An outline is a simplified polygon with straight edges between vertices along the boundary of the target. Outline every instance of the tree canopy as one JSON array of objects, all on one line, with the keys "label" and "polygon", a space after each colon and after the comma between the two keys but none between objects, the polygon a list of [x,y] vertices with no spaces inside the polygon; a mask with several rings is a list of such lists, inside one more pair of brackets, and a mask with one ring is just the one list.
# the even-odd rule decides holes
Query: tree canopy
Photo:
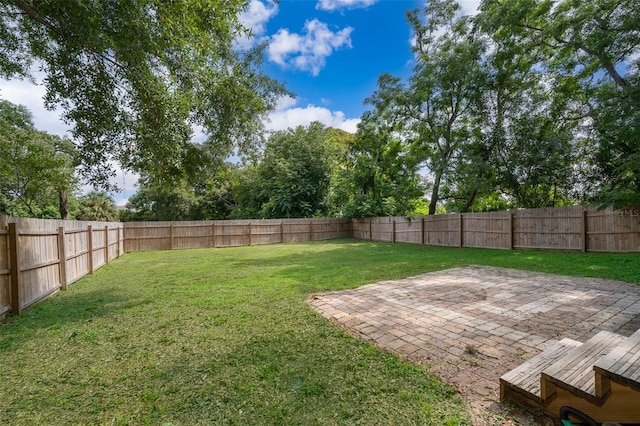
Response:
[{"label": "tree canopy", "polygon": [[74,147],[69,140],[38,131],[34,127],[31,113],[23,106],[13,104],[5,100],[0,100],[0,212],[17,216],[40,217],[50,218],[55,217],[68,218],[68,205],[67,192],[73,192],[77,183],[74,175],[75,159]]},{"label": "tree canopy", "polygon": [[203,145],[212,153],[226,155],[235,147],[248,152],[260,137],[263,116],[274,104],[277,97],[284,92],[282,86],[261,73],[258,68],[261,57],[259,49],[241,52],[234,48],[234,40],[248,33],[237,17],[248,5],[247,0],[169,2],[160,0],[86,1],[61,3],[55,0],[30,1],[20,0],[0,0],[0,78],[31,77],[32,70],[41,69],[46,90],[45,104],[51,108],[58,106],[63,109],[63,119],[72,126],[72,134],[82,160],[81,173],[92,182],[105,185],[114,161],[126,168],[145,173],[150,180],[166,182],[189,171],[200,161],[191,139],[194,126],[200,126],[208,138]]}]

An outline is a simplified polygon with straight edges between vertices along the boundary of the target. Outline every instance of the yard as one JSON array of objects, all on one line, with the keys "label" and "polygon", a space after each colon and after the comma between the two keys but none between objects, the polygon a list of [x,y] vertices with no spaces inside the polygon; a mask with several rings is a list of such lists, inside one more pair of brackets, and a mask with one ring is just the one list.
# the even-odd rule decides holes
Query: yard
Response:
[{"label": "yard", "polygon": [[347,240],[232,248],[133,253],[117,260],[17,318],[11,318],[0,329],[1,423],[17,425],[50,424],[142,424],[165,425],[225,424],[416,424],[447,425],[470,424],[467,403],[451,388],[441,382],[425,367],[412,365],[355,338],[313,312],[304,301],[310,293],[353,288],[376,281],[401,278],[452,267],[475,264],[640,282],[640,257],[637,253],[612,254],[441,248]]}]

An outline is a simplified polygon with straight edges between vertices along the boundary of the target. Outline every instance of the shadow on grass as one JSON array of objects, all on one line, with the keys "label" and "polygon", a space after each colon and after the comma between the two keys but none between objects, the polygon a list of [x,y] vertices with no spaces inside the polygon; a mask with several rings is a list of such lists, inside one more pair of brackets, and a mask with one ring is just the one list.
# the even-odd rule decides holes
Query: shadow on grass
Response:
[{"label": "shadow on grass", "polygon": [[[25,340],[31,337],[35,338],[40,330],[49,330],[58,328],[62,326],[71,327],[75,324],[84,324],[98,317],[117,314],[137,306],[152,304],[154,300],[150,298],[137,298],[128,296],[111,288],[92,287],[89,291],[85,288],[82,292],[60,292],[52,297],[39,303],[25,311],[21,317],[8,317],[6,323],[0,326],[0,351],[10,349],[15,339]],[[78,283],[74,285],[87,285],[86,281],[82,284]]]}]

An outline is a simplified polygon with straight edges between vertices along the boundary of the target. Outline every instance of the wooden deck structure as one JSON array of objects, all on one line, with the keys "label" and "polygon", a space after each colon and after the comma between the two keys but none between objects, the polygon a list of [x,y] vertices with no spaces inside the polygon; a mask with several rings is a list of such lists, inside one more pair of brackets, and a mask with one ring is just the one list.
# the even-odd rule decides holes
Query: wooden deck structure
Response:
[{"label": "wooden deck structure", "polygon": [[563,339],[548,348],[537,356],[504,375],[500,379],[501,400],[526,404],[543,409],[549,416],[558,416],[561,406],[570,406],[584,412],[599,423],[614,422],[621,424],[640,424],[640,329],[628,337],[605,331],[602,331],[583,343],[568,339]]}]

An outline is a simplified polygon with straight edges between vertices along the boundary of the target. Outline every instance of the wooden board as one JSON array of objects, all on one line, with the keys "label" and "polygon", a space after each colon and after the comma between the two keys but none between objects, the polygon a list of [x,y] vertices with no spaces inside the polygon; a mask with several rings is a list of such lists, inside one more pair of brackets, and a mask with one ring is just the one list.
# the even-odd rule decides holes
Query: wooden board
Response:
[{"label": "wooden board", "polygon": [[594,366],[595,374],[600,374],[614,381],[640,390],[640,329],[631,336],[625,339],[619,346],[615,348],[606,356],[597,361]]},{"label": "wooden board", "polygon": [[624,341],[625,337],[611,332],[601,331],[578,348],[574,349],[543,370],[541,376],[541,397],[543,401],[552,397],[556,387],[565,389],[598,404],[596,393],[595,374],[593,370],[594,364],[604,356],[608,354],[616,347]]},{"label": "wooden board", "polygon": [[582,343],[571,339],[565,338],[551,345],[544,351],[513,370],[505,374],[500,378],[501,388],[501,397],[508,398],[508,388],[522,394],[526,397],[534,401],[540,402],[540,375],[543,370],[551,365],[572,350],[580,346]]}]

